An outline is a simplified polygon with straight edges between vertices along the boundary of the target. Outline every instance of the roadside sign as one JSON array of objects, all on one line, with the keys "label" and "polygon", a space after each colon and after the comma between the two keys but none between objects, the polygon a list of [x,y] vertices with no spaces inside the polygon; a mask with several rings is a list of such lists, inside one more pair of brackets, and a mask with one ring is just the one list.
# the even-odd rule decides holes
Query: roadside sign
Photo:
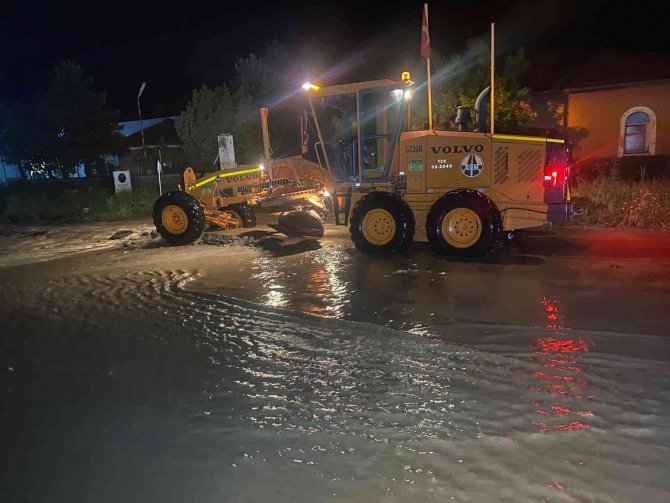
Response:
[{"label": "roadside sign", "polygon": [[127,171],[112,171],[113,176],[115,189],[115,193],[123,192],[132,190],[130,175],[130,171],[126,170]]}]

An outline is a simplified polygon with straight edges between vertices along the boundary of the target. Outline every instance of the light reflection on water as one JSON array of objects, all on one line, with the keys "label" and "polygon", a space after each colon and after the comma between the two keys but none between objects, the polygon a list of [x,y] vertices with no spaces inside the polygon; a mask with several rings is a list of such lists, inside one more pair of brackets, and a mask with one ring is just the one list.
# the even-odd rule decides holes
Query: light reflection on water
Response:
[{"label": "light reflection on water", "polygon": [[594,397],[587,391],[587,377],[579,363],[579,354],[588,352],[589,348],[587,340],[583,338],[566,338],[563,334],[562,323],[563,317],[559,300],[544,297],[541,301],[547,316],[547,328],[552,330],[555,335],[538,338],[534,351],[537,361],[544,368],[533,373],[536,383],[530,388],[534,393],[546,396],[544,400],[534,402],[538,415],[544,419],[533,422],[542,433],[590,428],[585,418],[594,415],[590,408],[582,406],[583,401],[591,401]]},{"label": "light reflection on water", "polygon": [[[58,362],[60,340],[86,341],[97,335],[102,341],[128,340],[129,351],[108,352],[110,373],[101,374],[109,387],[122,380],[132,389],[142,385],[142,407],[119,418],[120,406],[107,410],[95,421],[117,423],[132,432],[130,455],[117,454],[117,427],[104,429],[102,446],[89,444],[82,435],[77,453],[115,461],[114,466],[104,465],[90,480],[101,485],[115,469],[114,494],[122,492],[145,466],[156,467],[154,477],[144,471],[140,487],[164,489],[168,501],[211,501],[225,499],[241,501],[323,501],[335,494],[344,501],[378,501],[388,495],[390,501],[456,500],[467,501],[542,501],[559,489],[571,501],[629,500],[640,491],[647,501],[663,501],[668,483],[657,488],[648,481],[662,473],[667,454],[665,411],[670,385],[662,372],[646,383],[646,376],[663,368],[661,362],[638,362],[614,356],[605,366],[583,333],[569,338],[559,325],[538,336],[536,329],[496,327],[503,340],[533,342],[532,346],[479,348],[426,337],[416,337],[374,325],[317,317],[182,289],[183,275],[158,275],[132,278],[69,278],[28,293],[44,297],[30,305],[57,307],[59,319],[70,320],[73,313],[95,321],[110,320],[103,332],[84,322],[80,333],[63,323],[57,326],[58,338],[47,332],[51,345],[40,360]],[[290,282],[276,269],[258,262],[269,289],[291,300]],[[338,287],[324,267],[305,279],[322,286],[326,298],[337,298]],[[165,409],[153,407],[152,400],[172,380],[189,385],[166,398]],[[164,450],[156,453],[153,444],[134,440],[152,437],[158,417],[165,421]],[[76,433],[90,419],[85,415],[69,414],[66,429]],[[551,323],[561,324],[561,303],[552,298],[541,305],[551,305]],[[585,414],[593,394],[599,397],[597,416]],[[84,351],[71,367],[84,367],[92,360]],[[575,421],[588,422],[590,428],[568,428]],[[156,324],[135,326],[137,320],[151,320]],[[465,327],[454,325],[448,331],[465,332]],[[191,368],[179,370],[190,355]],[[70,436],[53,450],[69,446]],[[188,498],[184,488],[201,492]],[[104,399],[104,387],[100,394],[90,393],[97,400]],[[23,337],[16,337],[16,347],[22,347]],[[58,441],[64,427],[52,434]],[[69,374],[61,385],[70,388]],[[416,327],[417,335],[430,326]]]},{"label": "light reflection on water", "polygon": [[[533,426],[541,433],[546,434],[590,429],[586,419],[593,416],[592,410],[583,402],[593,400],[594,396],[589,394],[587,376],[579,362],[579,355],[589,351],[589,344],[585,338],[567,338],[563,327],[564,317],[559,299],[543,297],[540,302],[546,314],[546,328],[551,330],[552,334],[537,338],[533,351],[535,356],[532,360],[543,368],[533,371],[530,389],[533,395],[532,403],[537,418],[532,421]],[[564,491],[571,484],[553,478],[544,485],[551,490]],[[582,455],[576,459],[566,459],[572,466],[583,467],[585,463]]]},{"label": "light reflection on water", "polygon": [[[324,317],[369,321],[396,328],[420,336],[434,335],[431,322],[446,312],[455,312],[454,293],[443,290],[448,284],[444,271],[423,269],[412,259],[401,257],[379,257],[357,256],[353,258],[349,247],[331,246],[318,251],[279,259],[275,257],[261,257],[253,260],[251,280],[256,281],[261,303],[271,307],[280,307]],[[438,306],[427,308],[426,301],[432,302],[436,299],[444,299]]]},{"label": "light reflection on water", "polygon": [[262,257],[254,260],[252,280],[259,281],[264,303],[272,307],[288,307],[289,303],[303,312],[320,316],[341,318],[348,314],[352,294],[349,281],[345,280],[346,266],[351,257],[338,248],[332,247],[315,254],[304,254],[298,257],[289,257],[292,272],[287,272],[286,264],[273,257]]}]

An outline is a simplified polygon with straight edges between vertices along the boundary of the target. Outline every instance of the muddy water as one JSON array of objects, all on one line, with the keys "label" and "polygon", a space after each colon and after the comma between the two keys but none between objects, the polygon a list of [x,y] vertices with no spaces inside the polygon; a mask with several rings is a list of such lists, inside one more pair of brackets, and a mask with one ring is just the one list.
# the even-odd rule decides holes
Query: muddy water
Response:
[{"label": "muddy water", "polygon": [[[4,501],[364,501],[667,501],[670,491],[670,440],[667,428],[670,393],[666,339],[657,337],[634,338],[562,328],[560,306],[548,297],[542,305],[547,328],[449,325],[447,334],[398,331],[375,324],[312,316],[285,309],[269,275],[265,305],[192,291],[193,273],[175,272],[54,277],[35,285],[4,285],[2,292],[2,388]],[[457,339],[470,331],[478,344],[453,344],[448,335]],[[624,351],[621,346],[657,348],[656,352]],[[347,309],[346,303],[329,302],[333,309]]]}]

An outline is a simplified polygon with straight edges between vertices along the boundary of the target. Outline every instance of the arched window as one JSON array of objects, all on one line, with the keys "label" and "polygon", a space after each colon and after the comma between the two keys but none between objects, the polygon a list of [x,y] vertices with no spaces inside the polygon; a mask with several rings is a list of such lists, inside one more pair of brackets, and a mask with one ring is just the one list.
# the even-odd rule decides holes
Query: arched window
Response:
[{"label": "arched window", "polygon": [[650,117],[644,112],[634,112],[626,118],[625,122],[624,141],[624,154],[637,154],[648,153],[648,146],[647,142],[648,130],[650,123]]},{"label": "arched window", "polygon": [[656,117],[652,110],[646,107],[636,107],[629,110],[622,116],[620,124],[620,139],[618,152],[620,157],[626,155],[655,155],[656,125]]}]

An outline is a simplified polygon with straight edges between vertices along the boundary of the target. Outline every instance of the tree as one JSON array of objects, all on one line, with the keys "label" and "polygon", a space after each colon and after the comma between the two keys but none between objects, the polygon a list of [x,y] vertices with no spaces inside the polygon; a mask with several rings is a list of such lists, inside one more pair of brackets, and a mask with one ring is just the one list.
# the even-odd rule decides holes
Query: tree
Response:
[{"label": "tree", "polygon": [[66,176],[75,171],[79,163],[88,164],[98,161],[105,154],[122,155],[125,151],[118,125],[119,112],[107,108],[106,93],[92,90],[93,78],[84,78],[82,68],[68,60],[55,67],[55,78],[50,87],[38,94],[33,103],[26,105],[9,107],[4,115],[5,119],[0,126],[0,154],[8,161],[18,165],[25,178],[36,174],[43,177]]},{"label": "tree", "polygon": [[44,156],[55,160],[64,175],[76,170],[76,166],[81,163],[86,164],[97,162],[104,154],[122,155],[125,149],[118,124],[120,112],[107,108],[107,93],[92,90],[93,79],[84,77],[82,68],[71,61],[67,60],[56,67],[54,83],[38,97],[36,114],[41,129],[46,135]]},{"label": "tree", "polygon": [[292,57],[291,51],[275,40],[266,46],[261,56],[251,53],[246,57],[238,59],[235,64],[235,70],[237,74],[235,81],[236,86],[243,87],[249,95],[260,101],[279,96],[290,89],[293,84],[288,76],[292,74],[291,68],[295,63],[296,58]]},{"label": "tree", "polygon": [[177,133],[184,144],[185,151],[188,159],[196,169],[208,170],[212,168],[218,154],[218,136],[223,133],[233,133],[237,162],[250,163],[258,162],[262,155],[260,124],[260,115],[253,113],[252,99],[241,86],[232,94],[226,85],[221,85],[212,90],[206,86],[194,91],[191,99],[181,115],[181,121],[176,124]]},{"label": "tree", "polygon": [[[487,44],[479,39],[468,41],[464,53],[449,59],[438,58],[434,67],[434,119],[436,124],[446,129],[456,128],[455,122],[457,107],[461,105],[468,106],[474,110],[475,101],[482,90],[490,85],[489,52]],[[530,96],[530,88],[522,86],[522,79],[531,65],[525,55],[525,51],[522,47],[517,53],[506,58],[496,75],[495,88],[495,121],[496,131],[509,133],[536,116],[528,103]],[[414,122],[423,120],[427,122],[427,116],[417,113]]]},{"label": "tree", "polygon": [[287,48],[275,40],[264,48],[263,53],[259,56],[253,53],[244,58],[238,59],[235,65],[237,76],[235,80],[236,85],[243,87],[251,98],[255,114],[259,114],[259,107],[269,108],[269,126],[271,147],[275,156],[282,157],[298,153],[300,149],[299,140],[299,127],[300,105],[304,106],[304,95],[300,92],[302,82],[296,82],[292,76],[303,73],[304,61],[299,50]]},{"label": "tree", "polygon": [[23,178],[29,178],[33,166],[44,169],[47,165],[42,155],[43,147],[38,139],[43,138],[39,131],[35,129],[37,125],[34,119],[34,112],[32,107],[26,106],[11,105],[5,106],[0,111],[0,154],[5,162],[17,165]]},{"label": "tree", "polygon": [[177,125],[177,131],[184,144],[188,159],[196,168],[211,169],[218,151],[217,138],[221,133],[233,133],[237,161],[241,163],[258,163],[263,154],[259,107],[270,108],[269,125],[273,154],[279,158],[299,152],[299,113],[294,100],[303,97],[296,94],[300,86],[289,77],[295,73],[290,69],[299,64],[299,60],[285,47],[275,41],[265,47],[261,55],[252,54],[238,59],[235,64],[236,76],[228,85],[222,84],[213,89],[204,86],[199,90],[194,91],[191,99],[182,113],[181,123]]}]

